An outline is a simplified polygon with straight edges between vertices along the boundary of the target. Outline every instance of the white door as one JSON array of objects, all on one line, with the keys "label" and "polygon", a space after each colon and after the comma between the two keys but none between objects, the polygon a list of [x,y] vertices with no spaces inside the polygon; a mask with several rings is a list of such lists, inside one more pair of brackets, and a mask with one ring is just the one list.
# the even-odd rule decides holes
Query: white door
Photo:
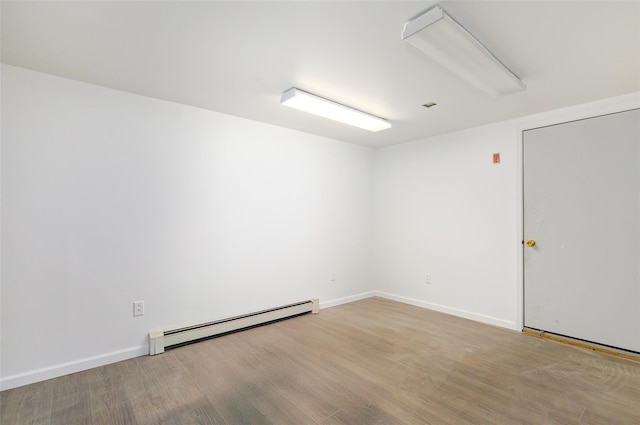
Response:
[{"label": "white door", "polygon": [[[523,132],[524,178],[524,326],[531,328],[634,351],[640,351],[640,109],[529,130]],[[527,246],[526,241],[535,241],[534,247]]]}]

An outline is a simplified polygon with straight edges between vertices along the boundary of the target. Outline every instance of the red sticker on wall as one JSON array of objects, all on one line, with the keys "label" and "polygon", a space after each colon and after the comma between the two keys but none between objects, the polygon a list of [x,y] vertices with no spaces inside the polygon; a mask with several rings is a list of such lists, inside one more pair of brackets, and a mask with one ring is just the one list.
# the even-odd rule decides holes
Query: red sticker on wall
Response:
[{"label": "red sticker on wall", "polygon": [[500,164],[500,153],[494,153],[493,156],[493,164]]}]

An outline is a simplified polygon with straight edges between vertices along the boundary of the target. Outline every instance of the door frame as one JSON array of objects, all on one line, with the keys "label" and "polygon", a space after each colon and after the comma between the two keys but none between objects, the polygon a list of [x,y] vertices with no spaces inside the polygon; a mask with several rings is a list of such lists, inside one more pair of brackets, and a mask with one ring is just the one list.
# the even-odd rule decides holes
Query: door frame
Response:
[{"label": "door frame", "polygon": [[524,218],[524,158],[523,153],[524,131],[542,127],[570,122],[640,108],[640,91],[630,94],[562,109],[526,117],[517,124],[517,141],[516,154],[518,159],[515,161],[517,165],[517,207],[518,215],[516,222],[518,239],[516,243],[517,255],[517,264],[516,271],[517,275],[516,300],[516,329],[520,330],[524,328]]}]

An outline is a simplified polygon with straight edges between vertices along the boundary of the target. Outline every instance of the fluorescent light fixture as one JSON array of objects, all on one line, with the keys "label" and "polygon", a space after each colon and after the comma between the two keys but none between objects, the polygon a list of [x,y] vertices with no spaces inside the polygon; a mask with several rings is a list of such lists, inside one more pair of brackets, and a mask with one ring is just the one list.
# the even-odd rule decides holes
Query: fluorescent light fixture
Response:
[{"label": "fluorescent light fixture", "polygon": [[390,128],[391,124],[387,121],[383,119],[354,109],[329,100],[298,89],[294,87],[283,93],[281,97],[281,104],[293,108],[360,128],[374,132],[385,129]]},{"label": "fluorescent light fixture", "polygon": [[495,97],[502,96],[525,90],[526,85],[508,69],[472,35],[445,13],[440,7],[436,6],[418,17],[406,23],[402,33],[402,38],[468,82],[485,92]]}]

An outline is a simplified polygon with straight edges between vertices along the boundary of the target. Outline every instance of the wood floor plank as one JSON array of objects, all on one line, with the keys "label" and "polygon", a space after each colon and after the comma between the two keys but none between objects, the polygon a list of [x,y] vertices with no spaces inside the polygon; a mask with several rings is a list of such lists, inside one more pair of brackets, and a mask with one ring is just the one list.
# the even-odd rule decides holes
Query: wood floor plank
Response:
[{"label": "wood floor plank", "polygon": [[84,425],[92,422],[91,416],[90,391],[88,384],[88,375],[85,373],[77,373],[57,378],[55,378],[56,386],[53,392],[50,421],[51,425]]},{"label": "wood floor plank", "polygon": [[178,424],[182,425],[291,424],[327,425],[388,424],[458,425],[463,424],[640,425],[640,363],[566,345],[384,299],[372,298],[323,310],[319,315],[307,315],[171,350],[159,356],[142,357],[0,393],[0,424],[5,425],[77,425],[141,425]]},{"label": "wood floor plank", "polygon": [[51,409],[53,394],[51,381],[47,381],[14,389],[15,390],[0,392],[0,424],[12,423],[29,425],[33,424],[46,425],[50,425]]},{"label": "wood floor plank", "polygon": [[279,418],[280,423],[306,425],[315,425],[319,424],[287,398],[283,396],[274,387],[268,386],[265,391],[251,395],[250,400],[255,407],[267,418]]},{"label": "wood floor plank", "polygon": [[92,409],[91,422],[89,423],[96,425],[139,425],[140,423],[137,419],[135,413],[135,409],[131,402],[126,401],[118,404],[112,405],[107,409],[102,408]]}]

